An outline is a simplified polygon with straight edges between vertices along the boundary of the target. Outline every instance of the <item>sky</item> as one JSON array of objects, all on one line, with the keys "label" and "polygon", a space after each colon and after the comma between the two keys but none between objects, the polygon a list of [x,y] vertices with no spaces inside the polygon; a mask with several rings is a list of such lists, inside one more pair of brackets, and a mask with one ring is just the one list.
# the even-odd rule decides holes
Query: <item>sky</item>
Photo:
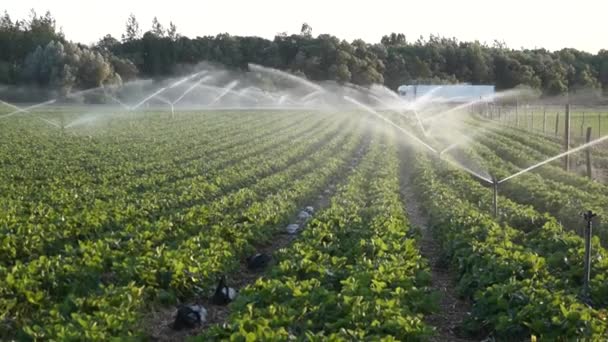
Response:
[{"label": "sky", "polygon": [[103,1],[37,0],[6,0],[0,7],[7,10],[13,19],[26,19],[31,8],[42,14],[49,9],[68,39],[87,44],[93,43],[108,33],[119,39],[125,28],[126,20],[130,13],[134,13],[144,31],[151,27],[152,18],[156,16],[166,28],[172,20],[180,34],[191,37],[228,33],[232,35],[260,36],[271,39],[279,32],[299,33],[302,23],[307,22],[313,29],[313,35],[328,33],[349,41],[360,38],[370,43],[379,42],[382,36],[393,32],[404,33],[409,41],[414,41],[421,36],[427,37],[431,34],[456,38],[462,41],[476,40],[490,44],[497,40],[505,42],[510,48],[543,48],[554,50],[569,47],[594,53],[602,49],[608,49],[608,26],[605,22],[608,11],[608,1],[604,0],[524,0],[497,1],[491,0],[427,0],[409,1],[377,0],[373,1],[315,0],[298,1],[262,0],[179,1],[107,0]]}]

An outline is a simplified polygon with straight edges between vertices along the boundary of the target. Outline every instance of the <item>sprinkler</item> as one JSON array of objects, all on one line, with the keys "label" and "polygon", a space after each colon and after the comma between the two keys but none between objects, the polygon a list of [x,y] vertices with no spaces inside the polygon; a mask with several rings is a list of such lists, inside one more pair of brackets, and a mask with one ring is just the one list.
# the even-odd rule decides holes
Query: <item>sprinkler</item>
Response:
[{"label": "sprinkler", "polygon": [[589,292],[589,288],[591,268],[591,252],[592,224],[593,218],[598,216],[590,210],[582,215],[587,223],[586,228],[584,234],[585,245],[584,266],[584,272],[583,285],[584,295],[588,296]]}]

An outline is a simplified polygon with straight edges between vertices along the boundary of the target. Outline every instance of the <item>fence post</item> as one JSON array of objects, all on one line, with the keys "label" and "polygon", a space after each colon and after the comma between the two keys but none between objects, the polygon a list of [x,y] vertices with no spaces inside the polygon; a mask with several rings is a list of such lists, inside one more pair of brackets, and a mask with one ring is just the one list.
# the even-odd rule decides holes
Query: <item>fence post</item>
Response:
[{"label": "fence post", "polygon": [[[570,147],[570,122],[571,124],[570,118],[571,120],[570,113],[570,104],[566,104],[565,122],[564,143],[564,150],[565,152],[569,151]],[[569,171],[570,165],[570,155],[565,155],[564,158],[564,169],[565,171]]]},{"label": "fence post", "polygon": [[[592,177],[592,170],[591,151],[591,147],[588,147],[585,152],[586,156],[586,160],[587,176],[590,180]],[[592,128],[591,126],[587,128],[586,139],[587,144],[591,141],[592,135]]]},{"label": "fence post", "polygon": [[585,117],[585,112],[582,113],[581,131],[581,137],[584,137],[584,133]]},{"label": "fence post", "polygon": [[530,119],[531,131],[534,131],[534,113],[533,109],[530,113]]},{"label": "fence post", "polygon": [[519,110],[518,106],[519,102],[517,101],[516,100],[515,115],[515,126],[518,127],[519,127]]},{"label": "fence post", "polygon": [[543,112],[543,134],[546,134],[546,109],[544,109]]},{"label": "fence post", "polygon": [[560,114],[558,113],[557,112],[556,117],[555,132],[555,136],[557,137],[559,133],[559,126]]}]

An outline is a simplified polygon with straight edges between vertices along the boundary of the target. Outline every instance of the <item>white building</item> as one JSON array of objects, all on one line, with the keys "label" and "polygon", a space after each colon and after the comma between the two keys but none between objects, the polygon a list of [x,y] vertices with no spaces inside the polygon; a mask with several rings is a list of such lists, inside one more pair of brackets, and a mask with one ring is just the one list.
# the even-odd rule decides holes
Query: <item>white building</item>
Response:
[{"label": "white building", "polygon": [[453,85],[403,85],[398,88],[399,95],[407,100],[412,101],[423,97],[430,102],[446,102],[465,103],[477,100],[484,99],[491,102],[495,93],[495,86],[491,85],[481,85],[459,84]]}]

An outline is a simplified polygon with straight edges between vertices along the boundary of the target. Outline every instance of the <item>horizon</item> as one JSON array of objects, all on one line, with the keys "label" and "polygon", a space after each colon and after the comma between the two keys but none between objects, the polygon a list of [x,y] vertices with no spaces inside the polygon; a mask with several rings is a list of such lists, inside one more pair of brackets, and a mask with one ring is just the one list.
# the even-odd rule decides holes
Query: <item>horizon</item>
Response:
[{"label": "horizon", "polygon": [[[272,40],[279,33],[298,34],[303,23],[311,25],[313,36],[329,34],[351,42],[356,39],[362,39],[368,43],[379,43],[382,37],[393,32],[404,34],[408,42],[413,42],[421,37],[427,38],[432,35],[464,41],[478,41],[483,44],[492,45],[494,41],[504,42],[510,49],[545,49],[551,51],[572,48],[594,54],[607,47],[594,37],[608,36],[608,26],[602,26],[602,14],[608,6],[596,0],[584,0],[572,9],[546,0],[530,3],[519,0],[502,6],[500,18],[494,15],[496,9],[479,0],[466,1],[466,7],[459,3],[445,2],[405,4],[394,1],[384,1],[368,8],[341,1],[325,4],[324,12],[317,9],[323,3],[314,0],[301,9],[280,12],[286,6],[275,0],[266,1],[264,5],[242,2],[227,4],[218,2],[207,4],[202,8],[200,3],[189,5],[187,1],[176,4],[146,4],[139,0],[125,5],[114,0],[82,4],[64,0],[50,4],[39,1],[13,2],[4,8],[13,20],[28,19],[31,8],[41,16],[48,10],[52,14],[67,40],[90,45],[95,43],[108,33],[119,40],[124,32],[127,19],[131,12],[137,18],[142,33],[148,31],[155,16],[166,29],[171,21],[176,25],[178,34],[192,38],[227,33],[234,36],[255,36]],[[183,11],[184,6],[193,6],[202,13],[198,18],[191,15],[194,10]],[[540,10],[545,10],[542,16],[536,15]],[[595,4],[597,10],[587,11]],[[544,30],[550,30],[553,34],[547,35]],[[442,11],[435,10],[440,3]],[[416,12],[414,16],[405,13]],[[548,7],[554,12],[546,11]],[[348,14],[339,16],[343,12]]]}]

